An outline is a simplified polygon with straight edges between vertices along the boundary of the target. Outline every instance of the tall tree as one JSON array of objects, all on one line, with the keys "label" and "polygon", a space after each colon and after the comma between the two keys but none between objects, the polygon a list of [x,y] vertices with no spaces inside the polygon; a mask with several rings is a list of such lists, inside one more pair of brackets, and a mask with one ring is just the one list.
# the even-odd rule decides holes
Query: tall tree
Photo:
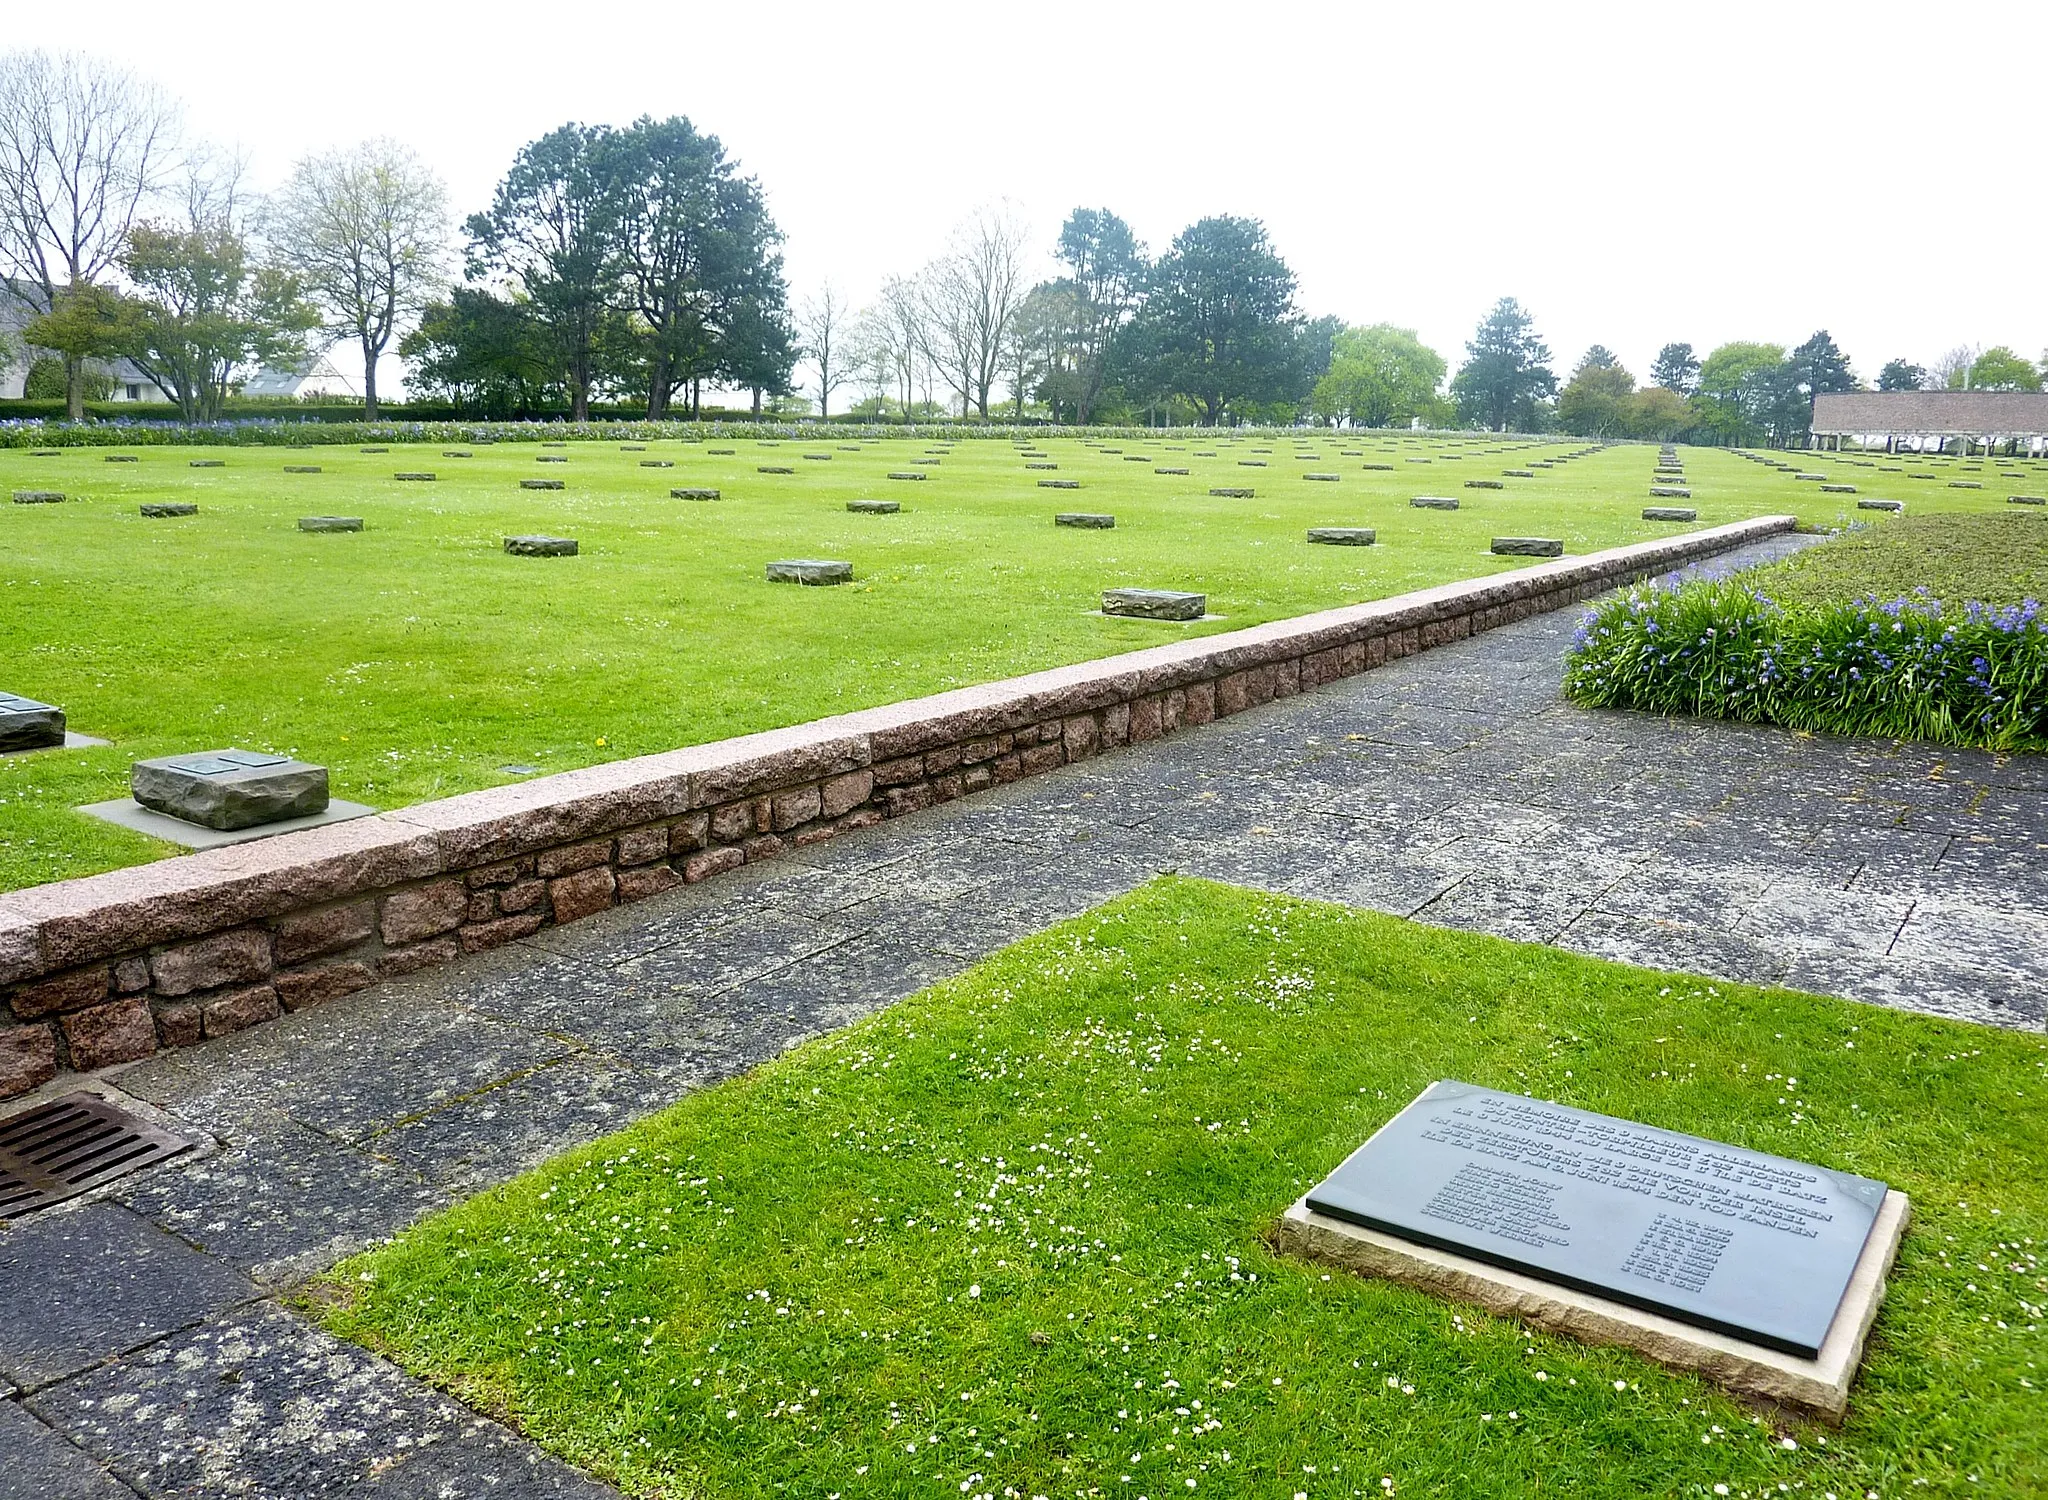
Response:
[{"label": "tall tree", "polygon": [[1968,389],[1971,370],[1981,352],[1979,346],[1967,344],[1954,347],[1939,357],[1929,369],[1936,389]]},{"label": "tall tree", "polygon": [[1844,355],[1826,330],[1819,330],[1787,356],[1796,380],[1809,398],[1814,394],[1850,392],[1859,389],[1859,384]]},{"label": "tall tree", "polygon": [[600,337],[615,287],[609,196],[602,157],[609,130],[571,123],[523,147],[497,189],[491,207],[465,221],[471,279],[496,277],[510,295],[525,303],[553,343],[574,420],[587,420],[591,390],[598,373]]},{"label": "tall tree", "polygon": [[1703,361],[1696,400],[1705,426],[1726,443],[1748,443],[1769,432],[1782,384],[1782,373],[1787,363],[1783,346],[1739,341],[1719,346]]},{"label": "tall tree", "polygon": [[1074,422],[1089,424],[1102,394],[1114,341],[1137,307],[1144,290],[1148,264],[1144,248],[1125,221],[1107,209],[1076,208],[1063,225],[1055,254],[1068,273],[1062,280],[1071,293],[1070,354],[1073,378],[1070,389]]},{"label": "tall tree", "polygon": [[1005,355],[1005,378],[1011,390],[1013,420],[1022,421],[1028,400],[1038,399],[1049,403],[1057,420],[1071,419],[1079,403],[1082,377],[1072,364],[1072,333],[1082,315],[1078,307],[1078,295],[1067,281],[1040,283],[1025,296],[1012,320]]},{"label": "tall tree", "polygon": [[853,360],[849,356],[849,309],[831,282],[827,281],[820,292],[803,303],[798,312],[797,327],[806,359],[815,373],[821,419],[829,418],[829,403],[833,392],[854,378]]},{"label": "tall tree", "polygon": [[1482,321],[1467,348],[1467,361],[1451,385],[1462,416],[1493,430],[1506,431],[1512,423],[1531,429],[1539,422],[1538,403],[1555,393],[1557,381],[1549,366],[1550,349],[1534,332],[1532,316],[1512,297],[1501,299]]},{"label": "tall tree", "polygon": [[2041,389],[2041,374],[2032,363],[2007,346],[1996,346],[1983,352],[1972,364],[1969,374],[1969,388],[1977,390],[2007,392],[2012,391],[2037,391]]},{"label": "tall tree", "polygon": [[1138,382],[1157,395],[1183,397],[1195,406],[1201,426],[1215,426],[1236,408],[1299,399],[1307,394],[1297,335],[1301,322],[1294,305],[1295,276],[1271,245],[1263,224],[1254,219],[1221,215],[1201,220],[1183,230],[1153,268],[1144,307],[1133,323],[1123,364]]},{"label": "tall tree", "polygon": [[1311,406],[1319,417],[1360,427],[1387,427],[1423,415],[1441,385],[1447,368],[1443,357],[1420,341],[1416,331],[1382,324],[1344,330],[1336,336],[1329,368],[1313,387]]},{"label": "tall tree", "polygon": [[[127,248],[128,232],[161,188],[175,147],[176,108],[153,86],[96,58],[31,51],[0,56],[0,270],[38,313],[56,313],[60,297],[102,283]],[[83,418],[83,354],[65,350],[66,402],[72,420]]]},{"label": "tall tree", "polygon": [[272,244],[328,318],[328,332],[357,341],[365,366],[365,415],[373,421],[378,415],[377,363],[397,335],[418,316],[445,281],[443,258],[447,226],[446,192],[439,180],[411,151],[391,140],[380,139],[301,160],[272,204],[267,227]]},{"label": "tall tree", "polygon": [[1635,393],[1634,377],[1603,346],[1595,345],[1586,355],[1558,396],[1557,413],[1560,424],[1572,434],[1604,439],[1626,435],[1638,409],[1631,399]]},{"label": "tall tree", "polygon": [[1667,344],[1660,349],[1651,366],[1651,376],[1653,384],[1684,397],[1690,397],[1697,389],[1701,365],[1690,343],[1675,342]]},{"label": "tall tree", "polygon": [[1877,389],[1882,392],[1916,391],[1926,388],[1929,377],[1927,370],[1902,358],[1890,360],[1882,369],[1877,380]]},{"label": "tall tree", "polygon": [[120,320],[120,350],[177,402],[185,421],[218,420],[235,380],[250,369],[268,363],[298,363],[306,357],[305,335],[321,324],[319,315],[290,271],[256,263],[232,208],[232,184],[218,199],[194,192],[185,222],[141,222],[131,229],[120,267],[135,293],[125,301]]},{"label": "tall tree", "polygon": [[1026,291],[1023,278],[1028,229],[1005,205],[981,209],[955,231],[949,252],[928,268],[922,279],[926,351],[960,400],[963,417],[971,410],[986,420],[992,391],[1001,370],[1009,325]]}]

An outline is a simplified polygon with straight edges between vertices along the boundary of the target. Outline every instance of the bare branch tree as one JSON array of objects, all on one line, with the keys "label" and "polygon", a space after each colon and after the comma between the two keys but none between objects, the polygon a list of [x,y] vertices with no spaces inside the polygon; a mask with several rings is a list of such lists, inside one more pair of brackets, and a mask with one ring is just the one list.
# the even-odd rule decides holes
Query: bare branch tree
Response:
[{"label": "bare branch tree", "polygon": [[1933,362],[1928,369],[1933,389],[1967,389],[1971,370],[1982,352],[1980,346],[1965,344],[1949,350]]},{"label": "bare branch tree", "polygon": [[915,283],[892,277],[884,286],[880,301],[873,312],[877,349],[882,352],[894,374],[904,421],[909,420],[921,376],[928,380],[930,361],[926,308],[921,288]]},{"label": "bare branch tree", "polygon": [[991,392],[1003,368],[1008,330],[1025,290],[1024,263],[1030,231],[1007,205],[981,209],[956,230],[948,253],[928,267],[922,278],[927,330],[926,343],[936,366],[961,401],[963,418],[971,408],[984,420],[988,418]]},{"label": "bare branch tree", "polygon": [[855,361],[850,355],[849,307],[829,280],[818,296],[807,300],[798,311],[798,330],[806,357],[816,372],[820,419],[829,418],[829,403],[832,392],[853,380]]},{"label": "bare branch tree", "polygon": [[377,362],[404,324],[417,317],[445,281],[443,261],[449,223],[443,184],[408,148],[385,138],[302,160],[274,202],[266,224],[273,247],[328,316],[330,334],[356,339],[364,359],[366,417],[378,415]]},{"label": "bare branch tree", "polygon": [[[92,57],[27,50],[0,57],[0,267],[40,313],[54,312],[60,295],[95,283],[116,264],[137,217],[161,185],[175,148],[176,108],[154,85]],[[66,355],[67,410],[74,421],[83,417],[82,356]]]}]

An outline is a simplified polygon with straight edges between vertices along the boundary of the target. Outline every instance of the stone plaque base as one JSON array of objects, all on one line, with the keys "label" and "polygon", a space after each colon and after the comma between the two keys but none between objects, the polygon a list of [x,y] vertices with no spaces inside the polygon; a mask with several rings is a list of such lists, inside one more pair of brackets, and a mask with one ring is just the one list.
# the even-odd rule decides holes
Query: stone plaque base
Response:
[{"label": "stone plaque base", "polygon": [[79,807],[81,813],[190,849],[206,849],[245,842],[371,815],[378,809],[344,800],[332,800],[322,813],[286,819],[235,830],[218,830],[149,810],[128,797]]},{"label": "stone plaque base", "polygon": [[1103,591],[1101,612],[1111,616],[1180,621],[1202,619],[1206,612],[1206,595],[1202,593],[1140,588],[1121,588]]},{"label": "stone plaque base", "polygon": [[1906,1196],[1888,1191],[1817,1358],[1808,1359],[1764,1347],[1605,1298],[1314,1212],[1304,1197],[1287,1210],[1273,1234],[1279,1251],[1467,1302],[1584,1342],[1628,1348],[1670,1368],[1698,1374],[1739,1396],[1783,1406],[1838,1425],[1846,1414],[1849,1392],[1911,1209]]}]

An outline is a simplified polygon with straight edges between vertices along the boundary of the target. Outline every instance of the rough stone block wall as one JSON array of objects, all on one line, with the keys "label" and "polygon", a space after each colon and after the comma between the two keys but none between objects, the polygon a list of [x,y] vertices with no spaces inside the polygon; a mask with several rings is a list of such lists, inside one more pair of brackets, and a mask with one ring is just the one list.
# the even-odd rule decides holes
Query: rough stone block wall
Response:
[{"label": "rough stone block wall", "polygon": [[1228,716],[1790,529],[1791,517],[1771,517],[1550,564],[699,747],[597,767],[0,897],[0,1098],[21,1094],[67,1070],[87,1072],[219,1036],[418,970],[899,816]]}]

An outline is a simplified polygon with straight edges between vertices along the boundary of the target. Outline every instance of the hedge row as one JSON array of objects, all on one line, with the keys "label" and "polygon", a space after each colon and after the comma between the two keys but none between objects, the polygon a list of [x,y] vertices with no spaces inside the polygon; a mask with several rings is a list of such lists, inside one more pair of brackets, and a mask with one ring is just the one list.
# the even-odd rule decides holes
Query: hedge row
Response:
[{"label": "hedge row", "polygon": [[1834,734],[1910,738],[2000,751],[2048,745],[2048,624],[2034,599],[2002,607],[1944,604],[1922,590],[1909,597],[1785,609],[1745,579],[1683,582],[1674,575],[1612,597],[1585,616],[1568,657],[1565,693],[1585,705],[1778,724]]}]

